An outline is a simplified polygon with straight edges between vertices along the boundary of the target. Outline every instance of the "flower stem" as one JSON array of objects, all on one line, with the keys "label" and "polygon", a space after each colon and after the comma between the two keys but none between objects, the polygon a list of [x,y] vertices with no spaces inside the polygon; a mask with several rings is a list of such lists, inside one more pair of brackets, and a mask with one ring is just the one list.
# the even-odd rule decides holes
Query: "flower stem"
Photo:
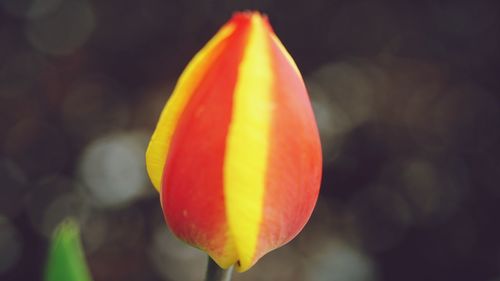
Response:
[{"label": "flower stem", "polygon": [[205,281],[230,281],[232,276],[233,266],[230,267],[226,270],[220,268],[209,256],[208,261],[206,274]]}]

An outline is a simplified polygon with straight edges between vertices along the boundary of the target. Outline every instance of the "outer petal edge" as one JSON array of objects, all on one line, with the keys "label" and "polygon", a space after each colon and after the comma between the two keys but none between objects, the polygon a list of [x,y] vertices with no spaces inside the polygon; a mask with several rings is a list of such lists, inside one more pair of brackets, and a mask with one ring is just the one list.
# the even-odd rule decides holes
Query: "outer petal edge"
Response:
[{"label": "outer petal edge", "polygon": [[160,192],[162,179],[165,163],[167,158],[171,140],[175,130],[176,125],[186,105],[199,81],[216,56],[218,45],[234,31],[234,25],[229,23],[222,28],[191,61],[181,75],[170,98],[167,102],[160,116],[158,123],[149,143],[146,153],[146,166],[148,174],[154,187]]}]

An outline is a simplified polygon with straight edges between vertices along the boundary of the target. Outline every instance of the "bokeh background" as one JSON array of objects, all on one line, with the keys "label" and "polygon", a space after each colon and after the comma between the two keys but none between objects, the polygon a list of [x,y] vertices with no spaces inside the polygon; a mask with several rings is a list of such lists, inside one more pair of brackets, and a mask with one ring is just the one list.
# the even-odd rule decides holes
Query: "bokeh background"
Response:
[{"label": "bokeh background", "polygon": [[500,281],[500,5],[498,1],[364,0],[250,1],[206,0],[0,0],[0,280],[40,280],[47,252],[48,238],[59,221],[69,215],[77,218],[82,228],[82,240],[94,280],[201,281],[206,261],[203,254],[175,240],[163,222],[158,198],[145,174],[144,151],[159,114],[185,64],[236,10],[257,9],[268,14],[273,27],[303,72],[321,132],[324,155],[324,174],[320,199],[310,222],[294,242],[266,256],[246,274],[235,274],[234,280],[312,281],[443,280]]}]

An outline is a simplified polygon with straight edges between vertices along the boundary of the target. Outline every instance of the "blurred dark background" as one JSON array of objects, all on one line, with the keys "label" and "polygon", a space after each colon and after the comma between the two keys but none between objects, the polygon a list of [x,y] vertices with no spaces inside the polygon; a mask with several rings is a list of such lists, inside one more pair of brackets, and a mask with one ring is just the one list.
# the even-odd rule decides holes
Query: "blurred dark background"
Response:
[{"label": "blurred dark background", "polygon": [[177,241],[168,231],[163,220],[157,196],[145,174],[144,151],[159,114],[185,64],[236,10],[257,9],[268,14],[275,30],[302,71],[311,96],[322,137],[324,153],[324,174],[321,195],[311,221],[294,242],[264,257],[249,273],[234,275],[234,280],[372,281],[377,280],[455,280],[500,281],[500,3],[496,1],[402,1],[318,0],[300,1],[87,0],[0,0],[0,280],[40,280],[49,237],[58,221],[69,215],[76,217],[82,226],[82,237],[89,265],[95,280],[201,280],[206,260],[203,254]]}]

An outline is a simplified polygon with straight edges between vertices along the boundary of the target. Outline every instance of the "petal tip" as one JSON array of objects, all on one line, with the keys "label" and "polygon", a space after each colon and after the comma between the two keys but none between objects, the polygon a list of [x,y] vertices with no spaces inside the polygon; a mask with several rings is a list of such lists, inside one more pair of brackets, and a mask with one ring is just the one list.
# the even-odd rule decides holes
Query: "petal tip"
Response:
[{"label": "petal tip", "polygon": [[268,17],[266,14],[259,11],[253,10],[244,10],[246,11],[242,11],[234,12],[230,21],[233,22],[249,23],[253,20],[251,19],[257,20],[261,20],[267,23],[268,21]]}]

